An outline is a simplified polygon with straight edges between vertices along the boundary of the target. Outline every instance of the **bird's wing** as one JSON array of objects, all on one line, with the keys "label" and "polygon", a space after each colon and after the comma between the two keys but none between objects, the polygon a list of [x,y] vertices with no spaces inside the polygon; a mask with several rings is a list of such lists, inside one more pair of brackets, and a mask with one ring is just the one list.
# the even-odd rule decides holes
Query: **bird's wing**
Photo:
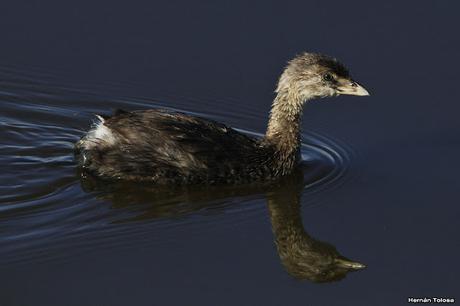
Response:
[{"label": "bird's wing", "polygon": [[131,112],[119,114],[107,120],[105,124],[116,136],[118,140],[118,149],[106,153],[110,155],[125,154],[117,157],[122,164],[130,164],[134,171],[141,172],[145,170],[154,171],[161,169],[177,174],[185,175],[195,172],[206,171],[207,175],[217,175],[234,171],[257,156],[258,141],[235,130],[225,125],[214,121],[185,114],[160,110],[148,110],[150,111]]}]

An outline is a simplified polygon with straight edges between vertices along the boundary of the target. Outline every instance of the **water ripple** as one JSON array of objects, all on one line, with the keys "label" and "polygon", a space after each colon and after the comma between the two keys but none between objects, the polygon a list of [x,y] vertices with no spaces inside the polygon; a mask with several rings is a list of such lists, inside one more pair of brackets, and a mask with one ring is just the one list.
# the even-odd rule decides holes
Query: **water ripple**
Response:
[{"label": "water ripple", "polygon": [[[265,122],[267,118],[254,107],[248,104],[236,114],[224,105],[231,105],[234,98],[218,99],[211,97],[188,97],[163,94],[154,98],[146,97],[112,96],[97,91],[79,89],[56,83],[52,75],[39,72],[28,74],[3,67],[0,71],[0,179],[0,253],[1,263],[43,260],[55,260],[51,250],[58,248],[71,248],[77,250],[85,250],[95,246],[99,248],[117,246],[120,237],[129,236],[125,241],[130,240],[133,245],[140,240],[150,243],[162,243],[160,239],[151,236],[152,231],[166,233],[168,228],[182,227],[189,231],[209,230],[214,226],[231,225],[260,217],[265,209],[264,195],[267,190],[244,188],[227,188],[180,192],[167,190],[153,194],[130,188],[119,190],[113,187],[88,185],[77,177],[73,157],[73,145],[90,125],[94,113],[106,113],[115,108],[134,109],[165,107],[175,110],[189,110],[199,101],[201,109],[217,104],[224,106],[208,112],[198,111],[189,113],[225,122],[231,117],[232,122]],[[310,131],[303,133],[302,156],[304,161],[315,166],[315,172],[305,174],[308,182],[303,192],[309,195],[308,203],[315,203],[315,195],[340,184],[343,180],[353,157],[353,151],[342,144],[325,136]],[[255,131],[241,129],[241,131],[259,137],[263,136]]]}]

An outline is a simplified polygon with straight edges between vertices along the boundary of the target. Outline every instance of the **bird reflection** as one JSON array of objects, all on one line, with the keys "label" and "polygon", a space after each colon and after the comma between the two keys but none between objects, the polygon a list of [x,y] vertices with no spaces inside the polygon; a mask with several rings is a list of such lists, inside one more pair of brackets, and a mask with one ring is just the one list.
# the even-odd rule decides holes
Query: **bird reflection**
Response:
[{"label": "bird reflection", "polygon": [[267,194],[268,207],[274,236],[274,239],[280,259],[287,272],[292,276],[298,279],[306,279],[315,282],[327,282],[340,280],[345,277],[348,272],[365,268],[365,265],[350,260],[340,254],[333,245],[318,240],[310,236],[305,230],[303,226],[300,211],[300,198],[302,187],[297,184],[291,179],[291,184],[286,184]]},{"label": "bird reflection", "polygon": [[253,185],[242,187],[213,187],[161,188],[151,189],[151,186],[127,185],[123,183],[107,183],[94,178],[80,176],[83,189],[88,192],[95,192],[97,197],[109,201],[114,209],[131,208],[137,204],[142,204],[136,215],[118,222],[130,222],[148,219],[171,218],[181,216],[204,209],[217,207],[223,203],[230,204],[236,197],[266,197],[276,248],[282,264],[288,273],[296,279],[305,279],[314,282],[327,282],[341,280],[349,272],[365,268],[363,264],[349,260],[340,254],[334,246],[311,237],[304,229],[300,211],[300,198],[305,185],[309,183],[305,176],[303,171],[299,170],[286,178],[269,185]]}]

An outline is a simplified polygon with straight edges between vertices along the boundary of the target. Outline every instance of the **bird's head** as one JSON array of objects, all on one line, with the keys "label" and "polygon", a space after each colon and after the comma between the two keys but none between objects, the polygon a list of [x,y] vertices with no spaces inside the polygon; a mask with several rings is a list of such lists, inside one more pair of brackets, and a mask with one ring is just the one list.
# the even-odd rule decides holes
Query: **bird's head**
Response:
[{"label": "bird's head", "polygon": [[368,91],[358,83],[352,79],[346,67],[334,58],[328,56],[312,53],[303,53],[290,61],[284,71],[279,80],[277,90],[278,93],[284,92],[292,97],[296,100],[304,102],[311,99],[316,98],[330,97],[340,95],[348,95],[365,96],[369,95]]}]

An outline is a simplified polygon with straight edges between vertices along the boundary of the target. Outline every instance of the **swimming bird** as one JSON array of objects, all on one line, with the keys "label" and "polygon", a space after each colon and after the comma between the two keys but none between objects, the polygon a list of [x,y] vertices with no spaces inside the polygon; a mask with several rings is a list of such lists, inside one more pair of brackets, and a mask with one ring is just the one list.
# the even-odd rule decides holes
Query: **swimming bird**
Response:
[{"label": "swimming bird", "polygon": [[278,82],[265,136],[259,139],[244,134],[226,125],[215,121],[165,109],[154,109],[134,111],[117,111],[111,116],[98,115],[99,122],[75,144],[75,154],[78,164],[83,171],[99,178],[140,182],[158,185],[219,184],[240,184],[273,181],[291,173],[300,162],[300,129],[303,106],[312,99],[344,95],[366,96],[370,94],[363,87],[352,79],[347,69],[336,58],[314,53],[303,53],[289,61]]}]

